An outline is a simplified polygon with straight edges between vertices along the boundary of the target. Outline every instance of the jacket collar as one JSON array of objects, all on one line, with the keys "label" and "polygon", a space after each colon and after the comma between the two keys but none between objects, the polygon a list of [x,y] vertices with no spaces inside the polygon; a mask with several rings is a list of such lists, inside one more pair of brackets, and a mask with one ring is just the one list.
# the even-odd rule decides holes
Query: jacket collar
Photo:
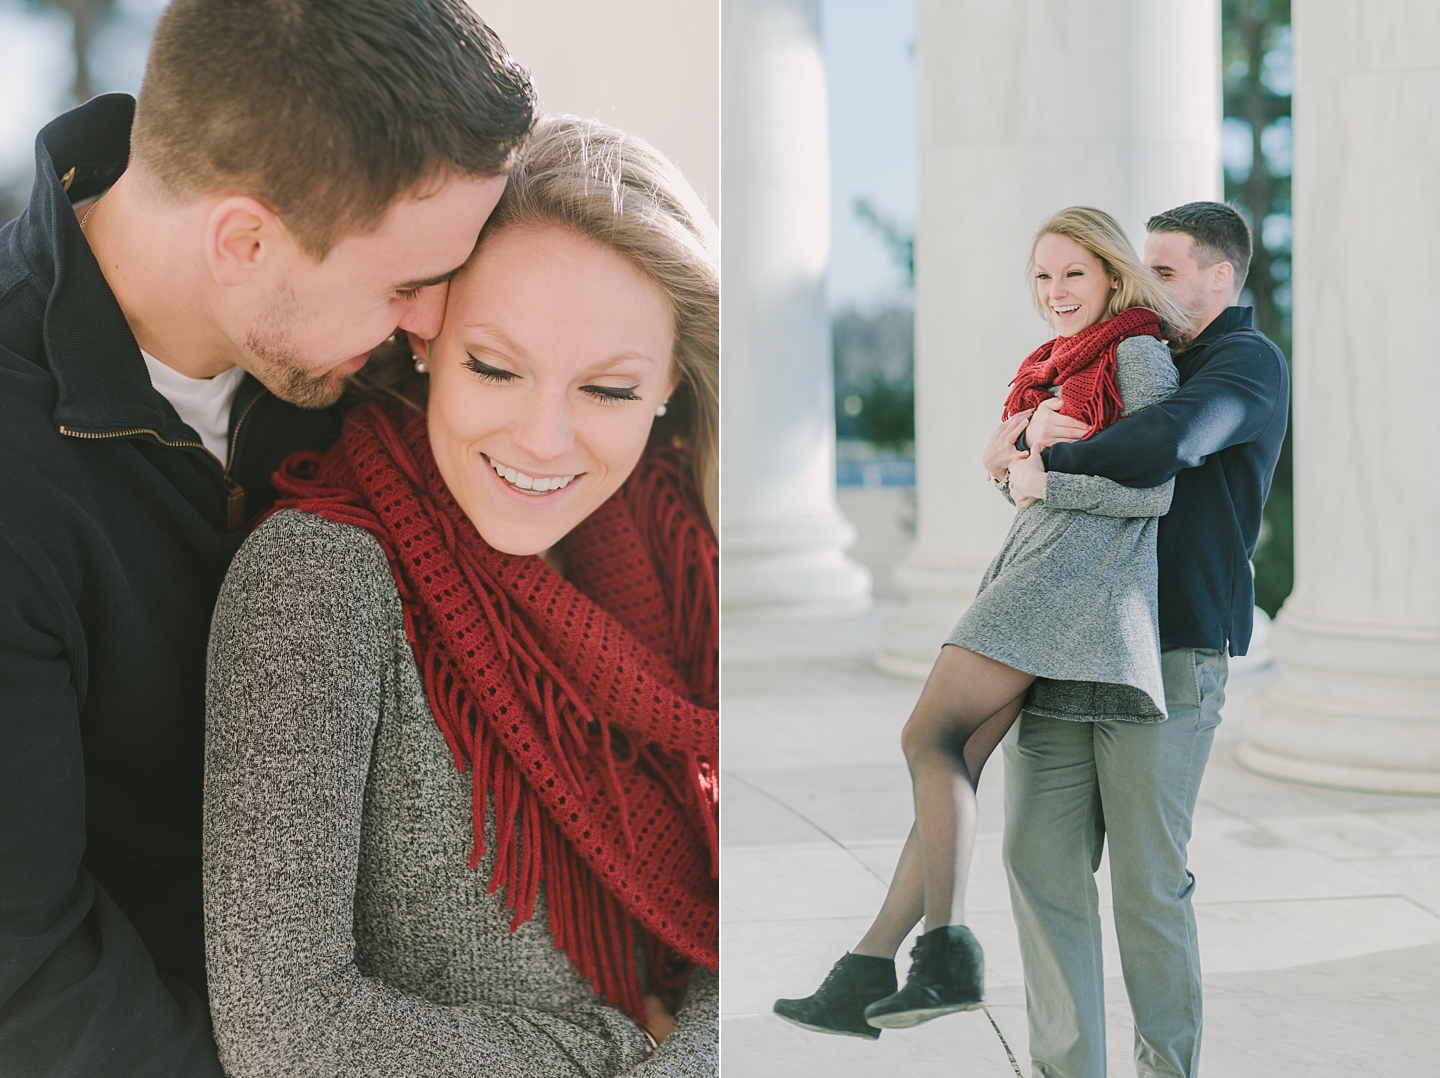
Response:
[{"label": "jacket collar", "polygon": [[27,261],[48,293],[42,330],[48,366],[59,387],[53,417],[57,426],[78,434],[112,434],[127,430],[153,430],[174,441],[194,438],[153,387],[133,334],[79,226],[71,203],[103,193],[126,168],[135,102],[129,95],[108,93],[62,115],[42,129],[36,141],[36,172],[30,200],[20,222],[18,237]]},{"label": "jacket collar", "polygon": [[1254,308],[1246,306],[1231,306],[1222,311],[1191,343],[1191,348],[1212,343],[1221,336],[1240,330],[1254,330],[1253,318]]}]

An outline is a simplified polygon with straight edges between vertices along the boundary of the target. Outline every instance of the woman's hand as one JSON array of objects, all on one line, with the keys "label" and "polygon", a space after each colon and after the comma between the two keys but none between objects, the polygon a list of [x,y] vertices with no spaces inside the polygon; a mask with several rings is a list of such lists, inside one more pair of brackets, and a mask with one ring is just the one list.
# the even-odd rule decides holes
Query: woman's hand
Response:
[{"label": "woman's hand", "polygon": [[1017,413],[1000,424],[995,430],[985,448],[982,458],[982,462],[987,472],[998,482],[1003,480],[1013,461],[1023,455],[1016,449],[1014,444],[1022,430],[1025,430],[1034,409],[1027,409]]},{"label": "woman's hand", "polygon": [[1088,423],[1060,414],[1062,402],[1058,397],[1041,402],[1025,431],[1027,447],[1034,450],[1046,448],[1062,442],[1071,442],[1081,440],[1089,429]]},{"label": "woman's hand", "polygon": [[1018,510],[1022,509],[1034,502],[1045,499],[1047,475],[1038,449],[1023,453],[1019,453],[1009,469],[1009,492]]},{"label": "woman's hand", "polygon": [[645,1012],[644,1026],[658,1042],[662,1042],[672,1032],[674,1024],[674,1018],[668,1011],[660,998],[655,995],[644,995],[643,1000]]}]

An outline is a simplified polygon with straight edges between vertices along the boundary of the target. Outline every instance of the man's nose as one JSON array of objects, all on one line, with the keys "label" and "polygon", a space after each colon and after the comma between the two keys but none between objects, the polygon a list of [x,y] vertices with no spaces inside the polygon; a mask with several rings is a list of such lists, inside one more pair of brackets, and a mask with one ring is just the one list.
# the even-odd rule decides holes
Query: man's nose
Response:
[{"label": "man's nose", "polygon": [[563,389],[551,392],[541,387],[535,387],[525,394],[523,406],[512,427],[512,439],[518,448],[536,462],[543,463],[556,459],[572,449],[574,442],[574,428],[570,404]]},{"label": "man's nose", "polygon": [[397,325],[398,329],[410,331],[423,339],[429,340],[438,336],[442,326],[448,290],[448,283],[422,288],[414,299],[410,300]]}]

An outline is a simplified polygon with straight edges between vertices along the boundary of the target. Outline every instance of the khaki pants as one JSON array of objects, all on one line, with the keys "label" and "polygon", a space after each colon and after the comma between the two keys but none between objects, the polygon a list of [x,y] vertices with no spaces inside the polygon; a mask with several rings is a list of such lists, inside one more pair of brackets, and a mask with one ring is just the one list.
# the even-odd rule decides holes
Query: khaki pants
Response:
[{"label": "khaki pants", "polygon": [[1006,817],[1004,851],[1024,968],[1034,1078],[1104,1078],[1106,1071],[1105,1018],[1100,921],[1094,876],[1108,835],[1116,933],[1124,981],[1134,1017],[1136,1066],[1139,1078],[1196,1078],[1202,1019],[1202,987],[1187,849],[1196,798],[1224,700],[1227,659],[1211,650],[1180,648],[1161,653],[1168,718],[1159,724],[1064,721],[1022,713],[1014,735],[1005,741]]}]

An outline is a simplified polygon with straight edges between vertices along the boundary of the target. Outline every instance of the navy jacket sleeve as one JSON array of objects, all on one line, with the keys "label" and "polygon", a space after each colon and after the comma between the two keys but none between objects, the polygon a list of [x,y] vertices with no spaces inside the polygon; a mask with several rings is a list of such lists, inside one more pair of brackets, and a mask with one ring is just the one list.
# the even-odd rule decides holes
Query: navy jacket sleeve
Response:
[{"label": "navy jacket sleeve", "polygon": [[50,568],[0,537],[0,1073],[9,1078],[36,1076],[220,1076],[205,1005],[188,985],[162,978],[135,929],[81,863],[86,847],[86,792],[80,714],[85,687],[84,644],[72,603],[62,600],[58,581],[44,579]]},{"label": "navy jacket sleeve", "polygon": [[1099,475],[1131,488],[1157,487],[1182,471],[1202,465],[1208,457],[1228,447],[1255,440],[1287,405],[1283,360],[1258,336],[1245,335],[1214,345],[1202,365],[1171,397],[1121,420],[1084,441],[1058,444],[1041,452],[1047,470],[1076,474]]}]

